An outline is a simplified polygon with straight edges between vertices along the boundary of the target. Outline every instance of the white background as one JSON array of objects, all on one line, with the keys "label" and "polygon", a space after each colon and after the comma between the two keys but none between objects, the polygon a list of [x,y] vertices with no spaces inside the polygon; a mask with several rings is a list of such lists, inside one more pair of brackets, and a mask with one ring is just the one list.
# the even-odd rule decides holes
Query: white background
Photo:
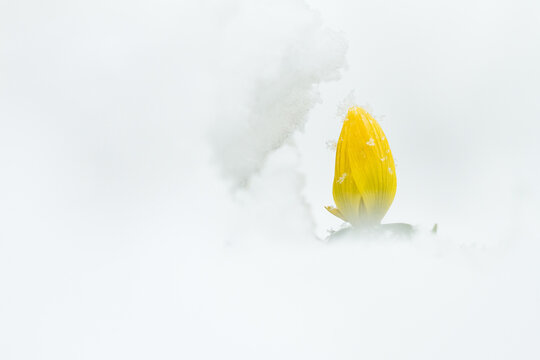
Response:
[{"label": "white background", "polygon": [[[0,359],[537,359],[540,355],[539,209],[538,168],[540,117],[540,4],[534,1],[279,1],[1,1],[0,7]],[[339,230],[341,222],[323,209],[332,203],[334,143],[347,107],[354,104],[364,106],[378,119],[389,139],[396,163],[399,190],[385,221],[414,223],[419,233],[410,240],[397,238],[325,240],[329,230]],[[435,222],[440,230],[436,237],[428,232]]]}]

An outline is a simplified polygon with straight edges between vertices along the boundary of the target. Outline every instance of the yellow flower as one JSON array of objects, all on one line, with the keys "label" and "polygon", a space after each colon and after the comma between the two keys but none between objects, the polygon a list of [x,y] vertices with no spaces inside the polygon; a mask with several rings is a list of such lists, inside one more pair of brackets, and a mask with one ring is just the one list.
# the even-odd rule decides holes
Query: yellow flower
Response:
[{"label": "yellow flower", "polygon": [[333,197],[337,208],[327,206],[326,209],[336,216],[356,227],[378,225],[390,207],[396,192],[396,176],[394,162],[386,136],[378,123],[370,114],[360,107],[351,107],[344,122],[337,146],[334,181],[333,186]]}]

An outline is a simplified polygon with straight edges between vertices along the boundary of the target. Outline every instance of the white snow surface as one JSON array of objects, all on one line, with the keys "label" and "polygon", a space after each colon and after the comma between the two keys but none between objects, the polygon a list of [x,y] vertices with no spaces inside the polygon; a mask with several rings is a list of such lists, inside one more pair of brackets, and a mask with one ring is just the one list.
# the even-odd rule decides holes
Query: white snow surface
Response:
[{"label": "white snow surface", "polygon": [[[24,0],[0,3],[0,309],[0,359],[538,359],[540,355],[540,261],[538,162],[540,121],[540,5],[533,1],[320,1],[49,1]],[[362,105],[378,119],[392,147],[398,180],[397,196],[384,222],[410,222],[420,230],[412,239],[390,237],[326,240],[329,230],[339,230],[343,223],[323,208],[334,203],[331,194],[335,151],[326,144],[335,144],[347,106]],[[437,222],[438,235],[429,233]]]}]

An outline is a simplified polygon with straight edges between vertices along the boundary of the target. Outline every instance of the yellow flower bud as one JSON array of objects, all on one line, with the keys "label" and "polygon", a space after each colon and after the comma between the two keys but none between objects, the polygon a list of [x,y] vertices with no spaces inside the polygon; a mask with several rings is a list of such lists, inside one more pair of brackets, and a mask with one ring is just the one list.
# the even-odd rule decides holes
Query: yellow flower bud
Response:
[{"label": "yellow flower bud", "polygon": [[378,123],[370,114],[360,107],[351,107],[343,124],[337,147],[333,188],[333,197],[337,208],[327,206],[326,209],[336,216],[348,222],[357,227],[378,225],[390,207],[396,192],[396,177],[394,161],[386,136]]}]

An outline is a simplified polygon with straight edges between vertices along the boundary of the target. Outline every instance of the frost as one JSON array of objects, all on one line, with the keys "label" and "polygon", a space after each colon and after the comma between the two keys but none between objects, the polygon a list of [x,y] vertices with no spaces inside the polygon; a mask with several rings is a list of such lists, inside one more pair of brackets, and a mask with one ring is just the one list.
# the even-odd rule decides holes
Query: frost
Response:
[{"label": "frost", "polygon": [[336,108],[336,115],[340,121],[344,121],[348,118],[346,116],[349,108],[353,107],[358,105],[358,99],[355,91],[353,90],[347,94],[347,96],[340,101]]},{"label": "frost", "polygon": [[373,138],[371,138],[365,143],[369,146],[374,146],[375,144],[375,142]]},{"label": "frost", "polygon": [[[317,13],[302,3],[282,1],[264,3],[272,6],[263,6],[257,2],[247,2],[232,22],[228,23],[223,33],[221,60],[223,71],[220,83],[225,85],[220,95],[222,105],[211,130],[214,155],[223,174],[237,185],[244,183],[262,169],[269,154],[287,142],[293,133],[303,128],[310,110],[320,101],[318,85],[325,82],[338,79],[345,62],[346,43],[340,35],[324,27]],[[296,15],[284,17],[288,13]]]},{"label": "frost", "polygon": [[325,144],[328,149],[331,150],[335,151],[337,147],[337,141],[335,140],[327,140]]}]

